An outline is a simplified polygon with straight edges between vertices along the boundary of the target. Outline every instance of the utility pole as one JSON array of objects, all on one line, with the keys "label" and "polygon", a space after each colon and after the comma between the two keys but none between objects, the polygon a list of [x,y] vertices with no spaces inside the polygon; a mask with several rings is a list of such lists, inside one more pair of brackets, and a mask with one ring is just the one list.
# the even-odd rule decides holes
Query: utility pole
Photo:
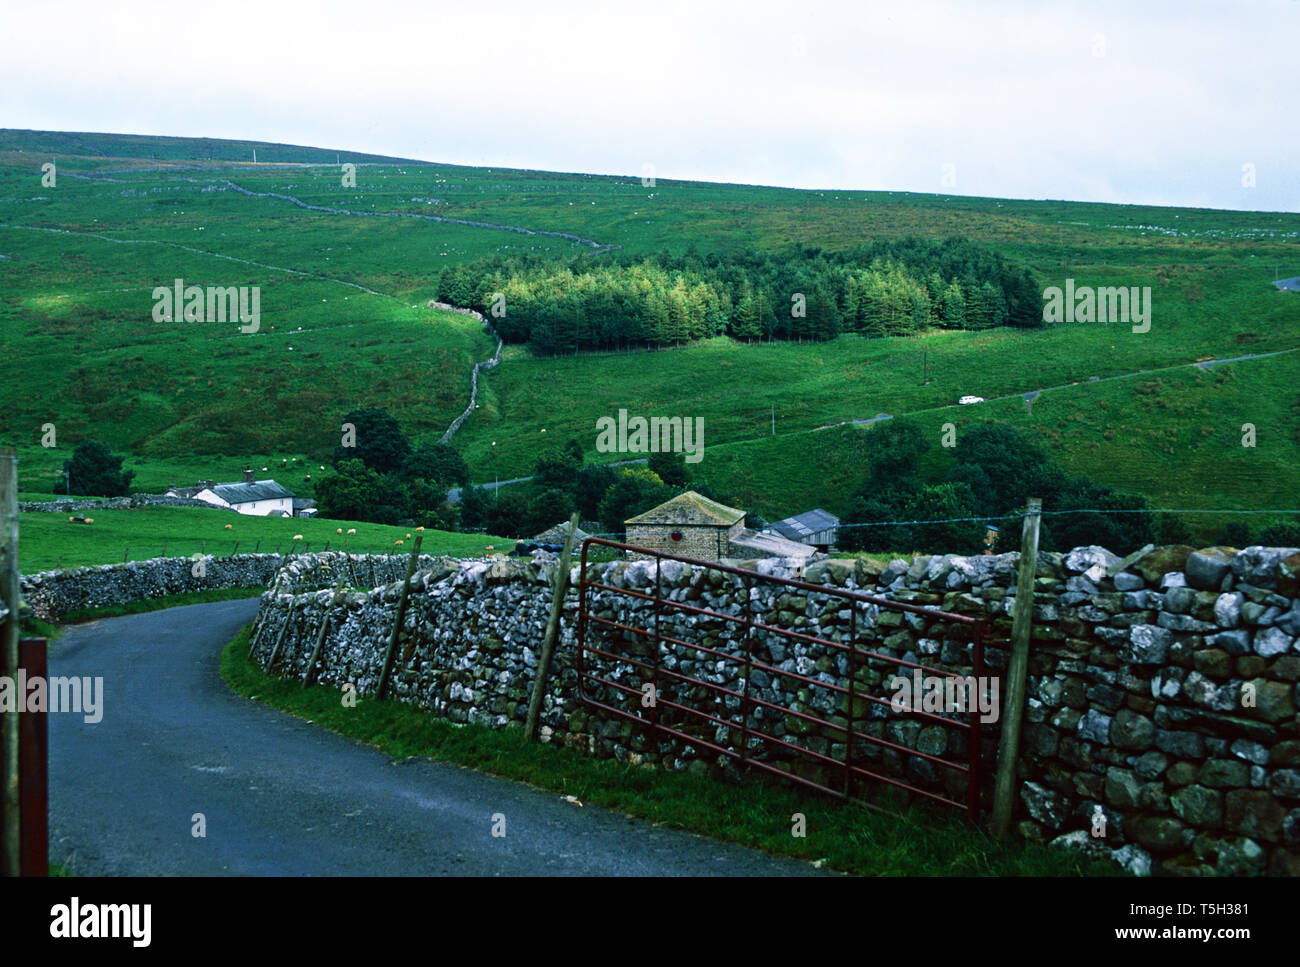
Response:
[{"label": "utility pole", "polygon": [[771,427],[772,431],[772,435],[775,436],[775,426],[774,403],[772,409],[772,422]]}]

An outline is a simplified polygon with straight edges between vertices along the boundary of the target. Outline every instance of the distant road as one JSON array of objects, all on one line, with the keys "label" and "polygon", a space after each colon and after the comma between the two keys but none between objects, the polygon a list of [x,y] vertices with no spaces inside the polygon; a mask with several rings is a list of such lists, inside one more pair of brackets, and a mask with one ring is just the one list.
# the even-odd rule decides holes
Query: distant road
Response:
[{"label": "distant road", "polygon": [[[50,675],[103,676],[102,722],[88,725],[80,714],[50,715],[50,857],[82,876],[468,875],[472,876],[639,875],[799,876],[820,874],[810,865],[638,821],[589,804],[579,808],[551,792],[448,764],[426,761],[394,762],[374,748],[232,693],[218,673],[219,652],[257,612],[256,599],[177,608],[77,626],[50,647]],[[505,816],[505,838],[491,836],[493,815]],[[196,812],[206,819],[206,838],[191,835]]]},{"label": "distant road", "polygon": [[[518,478],[514,478],[470,486],[478,486],[490,491],[512,484],[531,481],[534,477],[529,476]],[[606,465],[612,467],[648,463],[648,457],[629,460],[612,462]],[[452,504],[459,503],[462,488],[453,488],[447,492],[447,501]]]},{"label": "distant road", "polygon": [[[1213,359],[1189,363],[1182,363],[1150,370],[1142,370],[1105,377],[1095,377],[1063,384],[987,398],[982,402],[992,402],[1022,397],[1028,406],[1043,393],[1069,388],[1076,385],[1113,381],[1188,367],[1207,369],[1222,364],[1271,357],[1296,352],[1298,347],[1289,349],[1220,359]],[[846,425],[862,425],[893,418],[890,414],[883,413],[871,418],[843,421],[813,428],[818,431]],[[898,416],[909,416],[959,407],[963,404],[953,403],[909,411]],[[966,404],[974,407],[981,404]]]}]

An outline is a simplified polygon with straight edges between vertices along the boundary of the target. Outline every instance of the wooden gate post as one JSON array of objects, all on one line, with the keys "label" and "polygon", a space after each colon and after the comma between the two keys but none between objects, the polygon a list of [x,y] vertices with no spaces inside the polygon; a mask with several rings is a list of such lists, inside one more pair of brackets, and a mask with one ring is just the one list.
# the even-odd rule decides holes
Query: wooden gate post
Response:
[{"label": "wooden gate post", "polygon": [[1016,599],[1014,604],[1010,660],[1007,675],[992,816],[992,832],[995,837],[1002,838],[1008,833],[1015,800],[1016,776],[1033,614],[1033,594],[1041,518],[1041,498],[1029,498],[1023,524]]},{"label": "wooden gate post", "polygon": [[376,699],[382,699],[389,681],[397,643],[401,635],[407,606],[411,580],[417,565],[423,534],[417,532],[400,593],[396,617],[384,657],[376,693]]},{"label": "wooden gate post", "polygon": [[[14,678],[20,666],[19,641],[20,607],[17,495],[17,457],[14,448],[0,448],[0,562],[0,674]],[[0,875],[17,876],[21,874],[20,783],[20,715],[16,706],[0,717],[0,811]]]},{"label": "wooden gate post", "polygon": [[546,688],[546,682],[558,631],[565,593],[568,585],[571,553],[580,513],[575,511],[571,516],[560,559],[554,587],[552,607],[538,660],[537,671],[525,726],[525,738],[530,741],[535,739],[539,719]]}]

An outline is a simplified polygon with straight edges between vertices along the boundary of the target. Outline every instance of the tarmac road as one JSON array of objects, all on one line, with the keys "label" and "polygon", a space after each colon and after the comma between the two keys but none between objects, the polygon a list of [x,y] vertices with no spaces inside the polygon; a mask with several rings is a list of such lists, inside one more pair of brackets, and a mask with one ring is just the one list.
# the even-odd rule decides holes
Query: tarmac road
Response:
[{"label": "tarmac road", "polygon": [[[575,806],[554,793],[447,764],[420,760],[397,763],[368,746],[234,694],[218,675],[219,652],[256,613],[256,599],[189,606],[100,621],[71,629],[50,647],[50,675],[103,676],[102,720],[92,724],[73,712],[50,714],[50,857],[80,875],[136,876],[397,875],[535,876],[540,875],[702,875],[765,876],[818,875],[810,863],[787,860],[626,817],[591,805]],[[505,837],[492,837],[493,814],[505,815]],[[196,812],[205,816],[206,837],[191,835]]]}]

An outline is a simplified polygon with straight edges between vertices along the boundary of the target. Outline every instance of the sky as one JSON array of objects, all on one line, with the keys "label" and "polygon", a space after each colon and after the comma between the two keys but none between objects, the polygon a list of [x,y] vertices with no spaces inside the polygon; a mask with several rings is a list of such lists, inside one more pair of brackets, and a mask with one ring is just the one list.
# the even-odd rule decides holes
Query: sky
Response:
[{"label": "sky", "polygon": [[230,2],[72,0],[58,4],[8,4],[0,37],[0,127],[227,138],[300,144],[448,163],[828,189],[863,189],[1300,212],[1300,129],[1294,112],[1300,83],[1300,4],[1297,0],[1060,2],[884,2],[654,2],[539,0]]}]

